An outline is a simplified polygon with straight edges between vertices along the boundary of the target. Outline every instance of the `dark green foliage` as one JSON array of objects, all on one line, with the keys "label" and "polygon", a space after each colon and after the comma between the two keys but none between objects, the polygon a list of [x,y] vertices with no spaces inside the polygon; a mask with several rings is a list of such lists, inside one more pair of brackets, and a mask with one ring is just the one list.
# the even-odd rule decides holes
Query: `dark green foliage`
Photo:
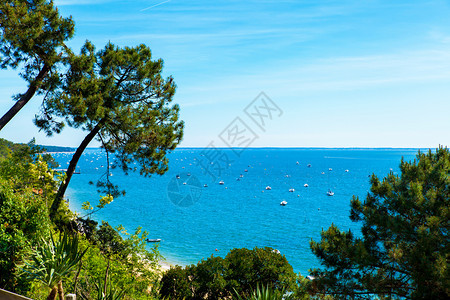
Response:
[{"label": "dark green foliage", "polygon": [[[107,153],[115,153],[116,165],[126,172],[139,170],[141,175],[162,174],[168,170],[168,160],[166,155],[176,147],[181,140],[184,124],[179,119],[179,106],[170,104],[176,89],[172,77],[164,79],[161,74],[163,65],[162,59],[152,60],[150,49],[145,45],[121,48],[109,44],[101,51],[96,52],[92,44],[87,41],[79,55],[73,55],[68,59],[70,67],[60,88],[47,94],[42,113],[34,122],[49,134],[59,132],[66,122],[70,126],[88,131],[87,135],[75,153],[68,168],[66,181],[60,188],[55,201],[52,206],[51,214],[58,208],[79,158],[86,147],[94,138],[100,141]],[[109,180],[109,169],[105,181],[97,186],[105,188],[105,194],[117,196],[115,186]]]},{"label": "dark green foliage", "polygon": [[55,88],[59,85],[60,81],[57,71],[57,64],[61,61],[65,47],[64,42],[73,36],[74,24],[71,18],[62,18],[54,6],[52,1],[44,0],[1,0],[0,5],[0,68],[10,67],[15,69],[19,66],[23,66],[22,77],[30,84],[26,93],[15,95],[17,101],[14,105],[0,120],[0,131],[33,96],[36,92],[42,94]]},{"label": "dark green foliage", "polygon": [[284,255],[280,255],[271,248],[267,247],[263,248],[256,247],[252,250],[243,248],[239,249],[234,249],[229,252],[225,258],[227,271],[226,278],[230,290],[235,289],[238,293],[243,295],[248,294],[260,284],[272,289],[280,290],[285,289],[289,290],[294,288],[295,282],[295,275],[292,266],[289,264]]},{"label": "dark green foliage", "polygon": [[161,295],[172,299],[223,299],[238,294],[243,297],[250,296],[258,285],[263,285],[280,296],[283,290],[293,290],[295,287],[296,277],[291,267],[284,256],[277,253],[270,248],[259,248],[255,247],[252,251],[244,248],[231,250],[224,259],[212,256],[206,260],[203,260],[196,265],[189,266],[184,269],[178,266],[165,273],[161,281]]},{"label": "dark green foliage", "polygon": [[[164,79],[161,74],[163,65],[162,59],[152,61],[151,50],[143,44],[133,48],[126,47],[122,49],[108,43],[104,50],[96,52],[93,45],[87,42],[84,46],[80,55],[70,57],[70,63],[71,67],[61,89],[56,91],[48,96],[44,113],[36,119],[36,124],[50,134],[62,127],[65,121],[70,126],[83,129],[90,132],[98,127],[98,133],[96,137],[107,151],[114,152],[118,160],[118,165],[126,172],[135,169],[128,165],[132,162],[138,162],[140,174],[148,175],[154,173],[163,174],[167,169],[167,162],[166,153],[174,149],[181,139],[182,135],[183,123],[178,119],[179,109],[178,105],[170,106],[175,90],[175,85],[171,77]],[[64,118],[58,122],[49,116]]]},{"label": "dark green foliage", "polygon": [[223,258],[212,256],[206,260],[203,260],[195,266],[193,266],[187,271],[190,277],[193,286],[194,294],[194,298],[199,299],[203,299],[207,297],[209,299],[220,299],[228,295],[227,281],[224,277],[226,274],[225,262]]},{"label": "dark green foliage", "polygon": [[316,278],[313,283],[314,292],[331,294],[338,298],[371,298],[375,295],[403,299],[448,299],[450,295],[450,274],[449,267],[450,249],[448,236],[450,213],[450,154],[448,148],[438,148],[435,153],[419,153],[413,162],[400,162],[401,176],[391,173],[381,181],[373,174],[371,181],[371,190],[363,204],[356,196],[351,200],[351,221],[362,223],[362,237],[357,237],[351,232],[342,232],[334,225],[322,233],[322,241],[310,243],[312,250],[326,268],[322,270],[314,270],[313,274]]},{"label": "dark green foliage", "polygon": [[76,231],[81,233],[85,236],[87,240],[92,241],[94,240],[97,229],[98,222],[88,218],[77,218],[76,221],[76,225],[77,229]]},{"label": "dark green foliage", "polygon": [[114,255],[121,255],[122,257],[126,257],[128,253],[125,251],[127,247],[123,239],[116,230],[107,223],[108,222],[103,221],[101,226],[99,228],[95,233],[94,238],[94,242],[99,248],[104,255],[109,258]]},{"label": "dark green foliage", "polygon": [[51,65],[60,59],[58,49],[65,43],[63,42],[72,37],[74,30],[74,24],[71,18],[63,18],[59,16],[58,11],[49,0],[2,0],[0,6],[0,66],[4,68],[9,66],[14,68],[23,62],[26,67],[23,75],[28,81],[30,75],[25,73],[31,73],[36,72],[38,66],[44,64]]},{"label": "dark green foliage", "polygon": [[188,271],[191,267],[184,268],[180,266],[176,266],[171,268],[166,272],[165,272],[161,280],[160,295],[167,298],[176,300],[185,298],[188,299],[192,296],[191,283]]}]

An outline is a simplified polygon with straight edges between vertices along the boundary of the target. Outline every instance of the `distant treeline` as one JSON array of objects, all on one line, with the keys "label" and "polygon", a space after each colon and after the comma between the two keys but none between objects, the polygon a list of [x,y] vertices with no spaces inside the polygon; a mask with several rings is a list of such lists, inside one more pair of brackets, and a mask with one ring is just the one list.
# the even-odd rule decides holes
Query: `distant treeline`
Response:
[{"label": "distant treeline", "polygon": [[54,146],[50,146],[40,145],[38,146],[44,150],[44,151],[49,152],[73,152],[77,149],[75,148],[70,147]]},{"label": "distant treeline", "polygon": [[21,149],[25,147],[38,147],[43,152],[73,152],[77,149],[75,148],[68,147],[54,146],[36,145],[34,144],[34,140],[29,143],[26,144],[22,143],[15,143],[2,138],[0,138],[0,156],[3,157],[7,155],[7,153],[8,153]]}]

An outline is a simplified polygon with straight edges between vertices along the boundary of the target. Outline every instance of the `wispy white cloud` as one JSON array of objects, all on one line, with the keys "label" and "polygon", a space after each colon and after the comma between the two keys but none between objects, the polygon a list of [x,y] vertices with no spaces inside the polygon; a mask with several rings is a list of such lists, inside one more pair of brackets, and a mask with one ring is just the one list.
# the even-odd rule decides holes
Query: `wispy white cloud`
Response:
[{"label": "wispy white cloud", "polygon": [[158,6],[162,5],[171,1],[172,0],[168,0],[161,2],[151,6],[145,8],[140,10],[141,12],[144,11],[151,9]]},{"label": "wispy white cloud", "polygon": [[[281,98],[291,99],[297,95],[315,95],[321,97],[337,91],[371,91],[395,86],[424,84],[450,81],[450,49],[429,49],[425,50],[410,51],[394,54],[386,54],[363,56],[327,58],[306,62],[301,60],[293,61],[279,61],[277,65],[260,66],[241,74],[237,73],[231,76],[219,76],[200,80],[201,85],[185,84],[180,87],[180,92],[188,99],[196,99],[187,103],[190,106],[209,104],[216,102],[225,102],[230,101],[230,93],[236,94],[235,99],[240,99],[240,95],[245,95],[248,91],[253,94],[260,89],[277,95]],[[215,95],[213,100],[206,95]],[[201,102],[202,95],[206,96]]]}]

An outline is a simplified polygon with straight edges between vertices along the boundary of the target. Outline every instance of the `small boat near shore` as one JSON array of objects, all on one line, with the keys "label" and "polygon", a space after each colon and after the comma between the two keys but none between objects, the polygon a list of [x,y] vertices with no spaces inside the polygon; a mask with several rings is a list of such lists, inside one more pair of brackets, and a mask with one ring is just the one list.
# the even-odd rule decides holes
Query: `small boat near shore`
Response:
[{"label": "small boat near shore", "polygon": [[271,190],[272,188],[270,186],[266,186],[265,190],[266,189],[267,190]]},{"label": "small boat near shore", "polygon": [[159,242],[162,240],[160,239],[148,239],[147,237],[146,241],[149,243]]},{"label": "small boat near shore", "polygon": [[294,192],[295,190],[296,189],[293,188],[289,189],[289,192]]},{"label": "small boat near shore", "polygon": [[328,190],[327,193],[328,196],[334,196],[334,192],[332,190]]},{"label": "small boat near shore", "polygon": [[286,206],[287,205],[287,201],[283,200],[280,204],[282,206]]},{"label": "small boat near shore", "polygon": [[222,179],[219,183],[219,185],[224,185],[224,181]]}]

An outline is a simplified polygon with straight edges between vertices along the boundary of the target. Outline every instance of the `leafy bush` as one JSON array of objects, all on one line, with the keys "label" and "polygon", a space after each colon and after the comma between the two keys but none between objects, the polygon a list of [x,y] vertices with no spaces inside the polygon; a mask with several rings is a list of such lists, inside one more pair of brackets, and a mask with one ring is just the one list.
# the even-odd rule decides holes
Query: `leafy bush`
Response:
[{"label": "leafy bush", "polygon": [[161,286],[159,292],[161,296],[176,300],[177,299],[182,299],[190,297],[192,293],[191,285],[189,277],[189,267],[185,268],[180,266],[176,266],[170,268],[163,276],[161,280]]},{"label": "leafy bush", "polygon": [[15,193],[9,182],[0,178],[0,288],[20,292],[29,289],[29,282],[24,278],[17,275],[20,271],[18,265],[22,264],[25,255],[31,251],[32,245],[38,242],[49,231],[50,225],[50,221],[48,217],[48,212],[42,198],[32,193]]},{"label": "leafy bush", "polygon": [[235,290],[242,295],[248,295],[260,284],[275,290],[280,290],[285,289],[289,290],[294,288],[295,284],[295,274],[291,265],[289,264],[284,255],[281,255],[269,247],[261,248],[256,247],[252,250],[243,248],[239,249],[234,249],[229,252],[225,258],[227,272],[225,277],[229,286],[226,288],[230,291]]},{"label": "leafy bush", "polygon": [[80,242],[84,245],[89,247],[79,266],[78,275],[67,280],[71,291],[77,294],[82,294],[84,299],[101,299],[101,293],[118,296],[123,294],[125,299],[147,299],[156,293],[155,288],[156,284],[159,279],[157,270],[158,262],[161,259],[157,246],[148,250],[146,248],[146,244],[147,232],[143,231],[139,228],[132,234],[125,234],[123,230],[122,233],[128,238],[122,238],[118,230],[111,227],[107,222],[103,222],[99,229],[93,235],[94,243],[84,237]]},{"label": "leafy bush", "polygon": [[198,264],[183,268],[176,266],[163,275],[161,282],[161,286],[160,295],[172,299],[221,299],[231,297],[236,294],[245,297],[250,296],[258,285],[264,285],[276,294],[281,295],[283,290],[291,290],[295,288],[296,277],[292,268],[284,256],[277,253],[271,248],[256,248],[251,250],[243,248],[231,250],[224,259],[212,256],[206,260],[202,260]]}]

